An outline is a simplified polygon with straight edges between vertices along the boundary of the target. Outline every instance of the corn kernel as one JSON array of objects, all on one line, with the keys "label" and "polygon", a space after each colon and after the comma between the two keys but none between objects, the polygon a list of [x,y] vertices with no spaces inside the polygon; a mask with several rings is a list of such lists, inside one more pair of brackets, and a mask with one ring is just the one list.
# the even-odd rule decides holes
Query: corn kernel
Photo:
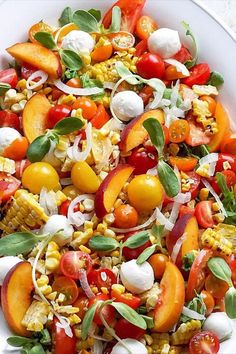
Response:
[{"label": "corn kernel", "polygon": [[92,287],[91,289],[94,294],[97,294],[98,292],[98,288],[96,287]]},{"label": "corn kernel", "polygon": [[199,199],[202,201],[207,200],[207,199],[209,195],[209,190],[206,188],[202,188],[199,193]]},{"label": "corn kernel", "polygon": [[216,202],[212,204],[212,210],[215,211],[219,211],[220,209],[220,208],[217,202]]},{"label": "corn kernel", "polygon": [[152,339],[151,335],[145,334],[144,337],[147,344],[149,345],[153,344],[153,337]]},{"label": "corn kernel", "polygon": [[114,231],[110,229],[106,229],[104,233],[104,236],[112,238],[115,238],[116,236],[115,232]]},{"label": "corn kernel", "polygon": [[49,295],[52,291],[52,287],[49,285],[44,285],[38,288],[40,289],[40,290],[43,295]]},{"label": "corn kernel", "polygon": [[103,233],[106,231],[107,227],[108,226],[104,225],[104,223],[100,223],[99,225],[98,223],[97,230],[98,232]]},{"label": "corn kernel", "polygon": [[113,257],[119,257],[119,251],[117,250],[113,251],[111,253],[112,258]]},{"label": "corn kernel", "polygon": [[218,213],[214,215],[213,216],[214,220],[219,223],[223,222],[225,218],[223,214],[222,213]]},{"label": "corn kernel", "polygon": [[38,286],[41,287],[48,284],[49,283],[49,279],[47,275],[43,275],[43,273],[38,280],[37,278],[37,282],[36,280]]},{"label": "corn kernel", "polygon": [[102,293],[107,295],[109,292],[107,288],[105,287],[101,287],[101,289]]},{"label": "corn kernel", "polygon": [[72,326],[73,326],[77,324],[81,323],[81,319],[78,315],[74,314],[68,317],[71,327]]},{"label": "corn kernel", "polygon": [[58,303],[62,303],[65,299],[66,298],[65,294],[61,293],[59,293],[57,300]]},{"label": "corn kernel", "polygon": [[46,269],[50,271],[54,271],[58,268],[60,263],[59,259],[49,257],[49,258],[46,259],[45,264]]},{"label": "corn kernel", "polygon": [[78,248],[83,252],[89,254],[91,253],[91,250],[87,247],[83,245],[82,245]]},{"label": "corn kernel", "polygon": [[94,223],[91,221],[85,221],[84,225],[84,229],[86,230],[89,229],[93,229]]},{"label": "corn kernel", "polygon": [[119,284],[113,284],[112,286],[112,290],[113,290],[119,293],[120,294],[126,293],[125,292],[125,287],[123,285]]},{"label": "corn kernel", "polygon": [[224,161],[223,164],[223,168],[224,170],[231,169],[231,166],[229,162],[228,161]]},{"label": "corn kernel", "polygon": [[55,300],[57,296],[57,292],[55,291],[51,293],[46,296],[48,300],[49,299],[51,301],[55,301]]}]

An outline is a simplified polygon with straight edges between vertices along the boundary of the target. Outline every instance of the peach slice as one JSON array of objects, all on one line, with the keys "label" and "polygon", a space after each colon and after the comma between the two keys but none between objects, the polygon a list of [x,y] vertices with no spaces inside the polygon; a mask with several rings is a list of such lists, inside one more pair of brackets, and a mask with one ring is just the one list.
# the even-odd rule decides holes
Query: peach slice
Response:
[{"label": "peach slice", "polygon": [[44,71],[53,78],[59,78],[62,74],[62,68],[60,60],[58,56],[50,50],[37,43],[18,43],[8,48],[7,47],[7,52],[17,60],[27,63],[39,69]]},{"label": "peach slice", "polygon": [[216,106],[215,114],[214,115],[216,122],[218,126],[218,132],[212,136],[212,137],[208,145],[210,149],[211,152],[217,151],[220,146],[220,145],[230,129],[230,124],[229,117],[226,111],[223,106],[219,103],[217,103]]},{"label": "peach slice", "polygon": [[25,106],[23,113],[22,122],[24,134],[30,143],[36,138],[40,135],[44,134],[47,127],[47,114],[51,107],[51,105],[47,98],[43,95],[38,93],[33,95],[30,99]]},{"label": "peach slice", "polygon": [[118,165],[115,169],[111,171],[103,181],[97,191],[95,198],[95,210],[97,217],[101,218],[107,214],[111,210],[122,188],[132,173],[134,168],[129,165],[126,164],[122,165]]},{"label": "peach slice", "polygon": [[1,291],[1,299],[2,309],[5,319],[12,331],[18,335],[25,336],[30,336],[30,333],[26,329],[21,323],[23,319],[25,314],[31,303],[31,293],[33,289],[32,274],[32,268],[29,262],[20,262],[13,267],[7,274],[4,280]]},{"label": "peach slice", "polygon": [[134,119],[128,124],[126,126],[123,131],[121,135],[120,149],[124,152],[128,152],[139,145],[143,143],[146,138],[147,138],[148,134],[146,130],[143,126],[143,123],[146,119],[151,118],[155,118],[162,124],[164,124],[164,115],[162,111],[158,109],[154,110],[153,110],[146,112],[140,116]]}]

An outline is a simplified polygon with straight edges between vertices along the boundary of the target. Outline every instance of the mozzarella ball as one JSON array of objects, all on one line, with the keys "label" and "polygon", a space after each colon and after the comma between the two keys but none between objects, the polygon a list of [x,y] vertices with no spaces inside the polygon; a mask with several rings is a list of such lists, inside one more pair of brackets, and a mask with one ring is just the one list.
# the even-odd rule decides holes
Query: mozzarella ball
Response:
[{"label": "mozzarella ball", "polygon": [[[147,354],[148,352],[145,346],[140,342],[134,339],[126,338],[127,339],[122,339],[122,341],[130,350],[133,354]],[[111,352],[111,354],[130,354],[130,353],[122,344],[118,342],[113,348]]]},{"label": "mozzarella ball", "polygon": [[229,318],[225,312],[216,312],[209,315],[204,323],[203,328],[203,330],[212,332],[213,333],[217,336],[220,341],[226,340],[227,339],[231,336],[233,331],[232,322]]},{"label": "mozzarella ball", "polygon": [[0,258],[0,286],[2,286],[4,279],[7,274],[10,270],[12,268],[17,264],[23,261],[19,258],[14,256],[7,256]]},{"label": "mozzarella ball", "polygon": [[136,117],[144,112],[144,106],[143,101],[139,95],[132,91],[123,91],[118,93],[113,97],[111,105],[114,111],[114,112],[119,119],[123,121],[128,121],[132,118]]},{"label": "mozzarella ball", "polygon": [[152,33],[148,39],[148,48],[151,53],[160,55],[163,59],[166,59],[171,57],[175,55],[181,48],[181,44],[178,32],[174,30],[172,30],[168,28],[161,28]]},{"label": "mozzarella ball", "polygon": [[51,234],[51,235],[55,234],[55,237],[52,239],[61,247],[69,243],[72,239],[72,235],[74,231],[74,230],[68,219],[63,215],[52,215],[48,220],[41,230],[42,235],[43,234]]},{"label": "mozzarella ball", "polygon": [[0,128],[0,156],[2,156],[5,149],[7,147],[11,145],[13,141],[21,137],[21,135],[16,129],[8,127],[2,127],[4,128]]},{"label": "mozzarella ball", "polygon": [[95,43],[95,42],[91,35],[86,32],[77,30],[72,30],[74,31],[69,32],[64,38],[62,42],[62,48],[74,51],[78,53],[85,54],[89,53],[93,50]]},{"label": "mozzarella ball", "polygon": [[140,265],[137,264],[135,259],[132,260],[122,264],[121,267],[120,272],[121,280],[123,284],[126,288],[129,291],[135,294],[139,294],[152,288],[152,287],[154,283],[154,274],[153,269],[149,263],[145,261],[145,262]]}]

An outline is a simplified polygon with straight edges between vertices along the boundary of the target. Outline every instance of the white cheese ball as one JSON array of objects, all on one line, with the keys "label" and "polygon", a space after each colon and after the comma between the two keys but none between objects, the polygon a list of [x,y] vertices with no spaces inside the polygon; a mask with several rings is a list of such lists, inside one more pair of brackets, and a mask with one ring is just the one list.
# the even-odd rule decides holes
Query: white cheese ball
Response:
[{"label": "white cheese ball", "polygon": [[0,128],[0,156],[2,156],[5,149],[7,147],[11,145],[13,141],[21,137],[21,135],[16,129],[8,127],[2,127],[4,128]]},{"label": "white cheese ball", "polygon": [[161,28],[152,33],[148,39],[148,48],[151,53],[160,55],[163,59],[166,59],[171,57],[175,55],[181,48],[181,44],[178,32],[174,30],[167,28]]},{"label": "white cheese ball", "polygon": [[128,121],[132,118],[138,116],[144,112],[144,106],[143,101],[140,96],[133,91],[123,91],[118,93],[113,97],[111,105],[114,111],[114,112],[119,119],[123,121]]},{"label": "white cheese ball", "polygon": [[0,258],[0,286],[2,286],[4,279],[7,274],[10,270],[12,268],[17,264],[22,261],[21,259],[15,256],[7,256]]},{"label": "white cheese ball", "polygon": [[[74,230],[68,219],[63,215],[52,215],[48,220],[41,230],[42,235],[43,234],[48,234],[52,235],[55,234],[55,237],[52,239],[61,247],[69,243],[72,239],[72,235],[74,231]],[[59,233],[57,232],[60,231]]]},{"label": "white cheese ball", "polygon": [[152,288],[152,287],[154,283],[154,274],[153,269],[149,263],[145,261],[145,262],[140,265],[137,264],[135,259],[132,260],[122,264],[121,267],[120,272],[121,280],[123,284],[126,288],[129,291],[135,294],[139,294]]},{"label": "white cheese ball", "polygon": [[78,53],[86,54],[91,52],[93,50],[95,43],[94,39],[92,37],[89,33],[82,31],[76,30],[72,30],[74,31],[69,32],[64,38],[62,42],[62,48],[74,51]]},{"label": "white cheese ball", "polygon": [[225,312],[216,312],[209,315],[204,323],[203,328],[203,330],[212,332],[213,333],[217,336],[220,341],[226,340],[227,339],[231,336],[233,331],[232,322],[229,318]]},{"label": "white cheese ball", "polygon": [[[148,352],[145,346],[140,342],[134,339],[126,338],[128,339],[122,339],[122,341],[130,350],[133,354],[147,354]],[[130,354],[130,353],[122,344],[118,342],[113,348],[111,352],[111,354]]]}]

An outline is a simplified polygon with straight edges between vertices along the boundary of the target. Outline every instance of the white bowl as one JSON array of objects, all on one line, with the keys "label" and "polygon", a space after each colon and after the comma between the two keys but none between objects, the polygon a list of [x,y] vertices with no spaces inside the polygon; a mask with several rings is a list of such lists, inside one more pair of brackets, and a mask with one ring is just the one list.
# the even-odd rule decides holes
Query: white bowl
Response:
[{"label": "white bowl", "polygon": [[[213,14],[199,5],[198,1],[184,0],[147,0],[144,12],[154,17],[158,22],[161,27],[169,27],[179,30],[183,39],[189,43],[180,24],[180,20],[184,20],[189,23],[197,39],[199,47],[199,62],[208,62],[212,70],[218,71],[223,75],[225,82],[220,94],[220,99],[228,111],[231,120],[232,126],[236,128],[236,121],[234,117],[235,112],[236,92],[234,79],[236,78],[236,35]],[[103,11],[107,9],[115,1],[109,0],[18,0],[9,0],[3,2],[0,6],[1,40],[0,43],[0,67],[5,67],[10,57],[6,54],[5,49],[15,43],[27,40],[27,31],[31,25],[43,19],[54,23],[66,6],[70,6],[75,10],[81,8],[85,9],[94,8],[98,8]],[[5,323],[0,314],[0,354],[6,354],[10,352],[6,350],[6,344],[5,340],[10,334]],[[221,354],[234,354],[236,351],[236,328],[232,338],[221,345]],[[19,351],[14,351],[14,353],[19,353]]]}]

